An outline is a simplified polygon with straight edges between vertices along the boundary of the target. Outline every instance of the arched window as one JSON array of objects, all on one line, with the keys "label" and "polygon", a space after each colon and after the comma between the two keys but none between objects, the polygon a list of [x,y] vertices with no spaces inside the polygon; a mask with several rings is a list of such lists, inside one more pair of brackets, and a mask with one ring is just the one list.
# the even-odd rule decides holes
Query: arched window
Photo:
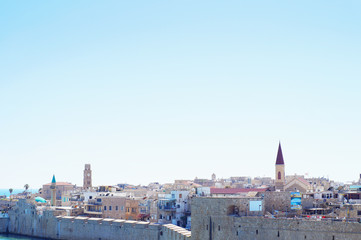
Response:
[{"label": "arched window", "polygon": [[281,177],[281,172],[278,172],[278,178],[280,181]]}]

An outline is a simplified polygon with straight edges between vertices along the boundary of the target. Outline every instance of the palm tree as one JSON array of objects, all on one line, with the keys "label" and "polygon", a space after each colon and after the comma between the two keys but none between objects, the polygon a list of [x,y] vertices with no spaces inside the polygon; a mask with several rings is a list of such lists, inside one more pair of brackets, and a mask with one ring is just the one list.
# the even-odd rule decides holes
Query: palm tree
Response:
[{"label": "palm tree", "polygon": [[9,199],[10,197],[10,202],[11,200],[11,195],[13,191],[13,189],[11,187],[9,190],[10,194]]},{"label": "palm tree", "polygon": [[29,189],[29,185],[27,184],[24,185],[25,191],[25,192]]}]

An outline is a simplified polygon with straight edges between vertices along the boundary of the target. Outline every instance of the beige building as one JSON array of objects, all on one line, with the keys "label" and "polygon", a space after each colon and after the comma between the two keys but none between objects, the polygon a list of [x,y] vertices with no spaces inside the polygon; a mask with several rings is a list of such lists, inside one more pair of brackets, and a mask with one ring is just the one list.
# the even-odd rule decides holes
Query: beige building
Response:
[{"label": "beige building", "polygon": [[107,218],[124,219],[126,218],[126,199],[125,197],[111,196],[107,196],[105,197],[101,197],[103,209],[102,208],[103,218]]},{"label": "beige building", "polygon": [[[64,193],[73,191],[74,189],[75,191],[75,185],[65,182],[56,182],[55,186],[56,192],[56,200],[61,200]],[[42,197],[46,199],[51,199],[51,183],[47,183],[49,184],[44,184],[42,190]]]},{"label": "beige building", "polygon": [[361,204],[354,204],[350,205],[342,205],[344,206],[340,208],[339,217],[342,218],[348,218],[357,219],[361,219]]},{"label": "beige building", "polygon": [[290,179],[285,186],[285,191],[295,192],[297,191],[299,192],[304,193],[308,192],[312,190],[312,186],[308,183],[308,181],[301,177],[296,177],[298,176],[291,178]]},{"label": "beige building", "polygon": [[139,206],[140,200],[138,199],[132,198],[134,199],[126,199],[126,210],[125,219],[130,220],[139,220],[140,218],[140,211]]}]

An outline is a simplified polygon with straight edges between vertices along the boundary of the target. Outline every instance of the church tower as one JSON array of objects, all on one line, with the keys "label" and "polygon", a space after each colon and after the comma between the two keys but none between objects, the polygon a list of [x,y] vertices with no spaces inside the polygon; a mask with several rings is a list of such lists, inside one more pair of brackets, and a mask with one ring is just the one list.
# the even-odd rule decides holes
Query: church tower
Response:
[{"label": "church tower", "polygon": [[56,184],[55,175],[53,175],[53,176],[50,188],[51,190],[51,206],[56,206]]},{"label": "church tower", "polygon": [[275,189],[280,191],[284,191],[285,181],[285,166],[282,151],[281,145],[279,142],[279,146],[276,160],[275,169]]},{"label": "church tower", "polygon": [[89,164],[85,164],[84,174],[83,179],[83,187],[84,189],[88,189],[92,188],[92,174],[91,165]]}]

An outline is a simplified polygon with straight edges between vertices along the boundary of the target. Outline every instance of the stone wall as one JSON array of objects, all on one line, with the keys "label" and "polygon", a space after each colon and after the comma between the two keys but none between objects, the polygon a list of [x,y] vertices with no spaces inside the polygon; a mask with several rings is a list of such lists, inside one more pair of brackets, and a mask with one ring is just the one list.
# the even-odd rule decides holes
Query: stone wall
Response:
[{"label": "stone wall", "polygon": [[8,224],[9,220],[9,218],[4,218],[0,217],[0,233],[6,233],[7,231]]},{"label": "stone wall", "polygon": [[281,211],[290,211],[291,197],[291,196],[290,192],[265,192],[264,194],[265,208],[266,212],[270,212],[271,214],[274,210]]},{"label": "stone wall", "polygon": [[246,240],[271,240],[275,239],[288,240],[299,240],[303,239],[320,240],[352,240],[361,239],[361,223],[353,222],[344,222],[328,220],[321,221],[301,219],[279,219],[259,217],[242,216],[231,215],[227,214],[228,206],[235,204],[237,200],[220,198],[195,198],[192,202],[192,240],[235,240],[239,239]]},{"label": "stone wall", "polygon": [[53,211],[38,211],[33,204],[27,203],[25,200],[20,202],[14,210],[9,212],[10,219],[9,226],[9,232],[12,233],[51,239],[105,240],[114,240],[118,239],[127,240],[185,240],[190,238],[190,232],[182,228],[170,224],[163,226],[146,222],[129,221],[120,219],[79,217],[65,216],[54,217]]}]

